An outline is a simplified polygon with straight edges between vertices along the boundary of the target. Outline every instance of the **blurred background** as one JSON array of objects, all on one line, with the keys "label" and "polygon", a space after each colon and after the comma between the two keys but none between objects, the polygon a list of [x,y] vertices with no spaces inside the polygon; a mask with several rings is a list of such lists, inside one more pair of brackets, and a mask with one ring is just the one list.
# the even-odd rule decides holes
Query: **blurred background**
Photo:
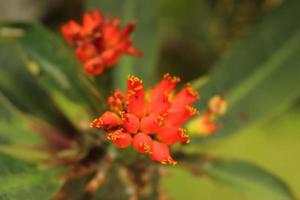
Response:
[{"label": "blurred background", "polygon": [[[160,36],[159,59],[157,73],[161,75],[167,72],[178,75],[185,81],[192,81],[200,76],[207,77],[211,71],[220,66],[219,61],[233,49],[245,35],[260,28],[259,24],[267,16],[272,16],[272,12],[282,6],[288,7],[287,0],[159,0],[155,8],[159,24]],[[300,197],[300,175],[299,171],[300,165],[299,155],[300,151],[300,106],[298,96],[294,95],[292,99],[286,103],[280,111],[265,118],[263,123],[257,123],[246,130],[229,138],[202,145],[200,151],[209,152],[214,155],[251,161],[267,169],[286,181],[298,198]],[[59,30],[60,25],[69,19],[80,19],[84,10],[90,10],[98,5],[99,1],[104,1],[103,6],[106,0],[10,0],[8,1],[0,1],[0,21],[28,21],[41,22],[55,31]],[[213,181],[208,181],[197,177],[187,172],[175,168],[170,170],[161,183],[168,198],[177,200],[186,199],[194,200],[203,199],[217,200],[222,199],[258,199],[250,195],[230,189]],[[287,15],[291,12],[300,12],[300,7],[296,8],[291,5],[290,10],[286,8],[282,16]],[[291,74],[299,73],[299,64],[292,67],[287,67]],[[282,90],[288,89],[283,87],[269,91],[277,93],[279,98],[283,94]],[[299,33],[300,24],[295,17],[295,21],[290,23],[292,27],[299,27],[295,32]],[[288,36],[283,34],[274,38],[274,42]],[[268,34],[256,42],[268,40]],[[231,79],[238,79],[238,74],[233,73]],[[296,63],[300,64],[300,57],[294,57]],[[300,75],[296,89],[300,90]],[[257,98],[265,95],[257,91]],[[243,72],[244,65],[240,65],[239,71]],[[274,19],[279,25],[281,18]],[[273,21],[264,22],[272,25]],[[269,79],[276,82],[276,77]],[[248,121],[247,116],[243,116],[244,120]],[[110,15],[119,15],[117,12]],[[246,67],[244,73],[248,73]],[[274,110],[278,110],[275,104]],[[269,41],[271,46],[273,41]],[[264,109],[263,104],[260,109]]]}]

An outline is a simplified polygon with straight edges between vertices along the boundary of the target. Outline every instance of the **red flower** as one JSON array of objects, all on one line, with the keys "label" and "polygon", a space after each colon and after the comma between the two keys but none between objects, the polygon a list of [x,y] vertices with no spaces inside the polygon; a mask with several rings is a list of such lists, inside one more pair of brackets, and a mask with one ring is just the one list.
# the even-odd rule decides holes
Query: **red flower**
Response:
[{"label": "red flower", "polygon": [[180,128],[190,117],[194,116],[198,112],[190,106],[199,98],[198,94],[188,85],[175,94],[174,89],[180,79],[166,74],[161,82],[147,94],[146,93],[141,80],[133,76],[129,76],[127,86],[126,94],[123,94],[120,90],[116,90],[113,95],[108,98],[108,102],[111,111],[108,111],[91,123],[91,127],[97,127],[106,131],[108,139],[116,146],[120,148],[127,148],[131,143],[135,150],[141,153],[150,154],[150,158],[163,164],[176,164],[169,151],[169,146],[178,142],[189,143],[189,138],[184,129]]},{"label": "red flower", "polygon": [[85,13],[81,25],[73,20],[70,21],[61,27],[61,31],[66,41],[76,48],[76,55],[79,61],[83,63],[85,72],[90,75],[98,75],[102,73],[106,67],[111,67],[117,62],[124,53],[137,57],[141,55],[140,51],[133,47],[131,39],[129,37],[135,27],[135,23],[131,23],[122,28],[120,26],[120,21],[118,17],[111,19],[102,16],[98,9],[89,13]]}]

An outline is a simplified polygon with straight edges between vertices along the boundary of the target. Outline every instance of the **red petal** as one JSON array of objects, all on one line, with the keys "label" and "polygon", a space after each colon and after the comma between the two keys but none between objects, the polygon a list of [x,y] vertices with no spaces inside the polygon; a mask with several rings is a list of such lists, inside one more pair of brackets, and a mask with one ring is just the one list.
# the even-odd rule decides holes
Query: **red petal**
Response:
[{"label": "red petal", "polygon": [[120,24],[120,17],[115,17],[112,21],[112,23],[111,21],[112,26],[118,27]]},{"label": "red petal", "polygon": [[148,135],[143,133],[139,133],[135,135],[133,139],[133,148],[137,151],[141,153],[150,153],[152,150],[152,142],[153,142],[151,137]]},{"label": "red petal", "polygon": [[128,38],[129,34],[131,34],[131,32],[135,29],[136,25],[135,23],[129,23],[129,24],[125,26],[121,32],[121,37],[126,38]]},{"label": "red petal", "polygon": [[61,27],[61,31],[64,37],[69,43],[73,44],[75,43],[74,39],[79,35],[81,31],[81,27],[78,23],[73,20],[70,20],[69,22]]},{"label": "red petal", "polygon": [[91,13],[84,13],[83,18],[83,33],[86,37],[87,36],[91,35],[94,29],[96,24],[95,23],[91,15],[89,14]]},{"label": "red petal", "polygon": [[123,128],[124,128],[130,133],[136,133],[138,131],[140,123],[138,118],[134,115],[130,113],[125,113],[121,115],[122,120],[122,124]]},{"label": "red petal", "polygon": [[162,81],[154,88],[153,88],[151,92],[150,97],[151,102],[156,101],[156,99],[160,99],[160,97],[165,95],[166,94],[170,94],[173,90],[177,84],[180,80],[178,77],[172,77],[168,74],[165,74]]},{"label": "red petal", "polygon": [[120,41],[120,34],[118,28],[113,26],[109,24],[104,27],[103,28],[103,36],[105,44],[105,48],[107,49],[114,48]]},{"label": "red petal", "polygon": [[88,60],[84,65],[84,69],[87,74],[92,75],[98,75],[102,73],[104,69],[105,66],[104,65],[103,60],[99,57],[95,57],[95,58]]},{"label": "red petal", "polygon": [[105,50],[101,55],[101,57],[106,65],[109,66],[111,66],[115,64],[120,58],[121,54],[120,52],[115,50],[116,49],[107,49],[109,50]]},{"label": "red petal", "polygon": [[119,113],[119,112],[127,110],[126,100],[126,96],[123,93],[123,92],[118,89],[116,89],[112,95],[108,98],[108,102],[107,102],[110,107],[110,109],[117,113]]},{"label": "red petal", "polygon": [[119,116],[116,114],[112,112],[108,111],[107,110],[104,114],[97,119],[94,120],[90,125],[91,127],[95,127],[103,129],[108,130],[117,126],[121,124],[121,120]]},{"label": "red petal", "polygon": [[115,48],[117,48],[115,49],[121,52],[126,52],[128,48],[132,45],[130,41],[127,40],[127,41],[120,42],[118,45],[117,44]]},{"label": "red petal", "polygon": [[168,111],[167,115],[165,118],[165,124],[170,125],[177,127],[179,127],[182,125],[189,119],[193,116],[199,113],[198,112],[195,108],[194,108],[190,106],[180,107],[174,107],[172,106]]},{"label": "red petal", "polygon": [[150,101],[149,108],[149,113],[157,115],[157,114],[161,114],[165,113],[171,106],[172,104],[171,98],[170,100],[170,95],[169,95],[165,93],[165,94],[159,96],[155,99],[156,100]]},{"label": "red petal", "polygon": [[69,29],[68,25],[65,25],[61,27],[61,32],[63,35],[66,41],[67,41],[72,44],[73,44],[73,34]]},{"label": "red petal", "polygon": [[158,139],[164,143],[169,145],[174,144],[178,142],[188,143],[190,141],[188,135],[187,135],[185,130],[178,128],[170,126],[166,126],[161,128],[160,128],[157,134]]},{"label": "red petal", "polygon": [[102,18],[99,11],[97,10],[94,11],[90,13],[84,13],[83,18],[83,30],[82,30],[84,35],[86,36],[90,36],[90,35],[94,34],[94,32],[98,25],[99,26],[100,26],[102,21]]},{"label": "red petal", "polygon": [[94,21],[98,24],[100,24],[102,21],[102,16],[99,10],[94,10],[91,14]]},{"label": "red petal", "polygon": [[166,144],[155,141],[153,141],[152,151],[151,155],[151,159],[159,162],[163,164],[168,164],[175,165],[176,163],[172,157],[170,155],[169,148]]},{"label": "red petal", "polygon": [[86,44],[82,45],[76,48],[76,57],[77,57],[79,61],[83,62],[96,56],[97,54],[97,50],[94,45],[90,44]]},{"label": "red petal", "polygon": [[145,107],[146,109],[145,103],[146,105],[145,98],[145,94],[143,85],[141,80],[134,76],[129,76],[128,79],[127,91],[128,105],[128,112],[135,114],[137,117],[141,117],[144,116],[145,112]]},{"label": "red petal", "polygon": [[119,129],[113,132],[109,132],[107,135],[107,139],[112,141],[113,144],[119,148],[124,148],[128,147],[131,143],[132,142],[132,138],[130,134],[126,132],[125,132],[121,129]]},{"label": "red petal", "polygon": [[141,130],[143,133],[154,134],[157,132],[157,131],[161,126],[163,122],[163,117],[162,117],[158,115],[148,115],[150,116],[146,116],[141,119]]},{"label": "red petal", "polygon": [[174,100],[173,108],[174,107],[185,107],[187,105],[193,104],[199,97],[198,93],[190,86],[192,85],[188,85],[185,87],[175,95]]},{"label": "red petal", "polygon": [[142,55],[141,51],[138,50],[138,49],[131,46],[127,49],[126,53],[127,53],[135,57],[141,57]]}]

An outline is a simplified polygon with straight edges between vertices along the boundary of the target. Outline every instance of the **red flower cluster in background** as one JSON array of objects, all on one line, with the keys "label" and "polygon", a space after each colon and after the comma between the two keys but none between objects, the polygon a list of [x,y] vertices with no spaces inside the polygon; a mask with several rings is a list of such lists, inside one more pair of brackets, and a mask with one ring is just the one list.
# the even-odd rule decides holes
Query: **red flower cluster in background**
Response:
[{"label": "red flower cluster in background", "polygon": [[120,20],[118,17],[111,19],[102,16],[98,10],[89,13],[85,13],[82,22],[82,26],[73,20],[71,20],[66,24],[62,26],[61,31],[65,39],[76,48],[76,55],[79,61],[83,63],[85,72],[90,75],[98,75],[102,73],[106,67],[112,67],[120,58],[125,53],[137,57],[141,55],[140,51],[133,47],[131,39],[129,37],[135,27],[135,23],[131,23],[122,28],[120,26]]},{"label": "red flower cluster in background", "polygon": [[96,119],[91,123],[91,127],[96,127],[104,130],[107,134],[107,139],[111,141],[114,145],[120,148],[125,148],[132,145],[135,150],[141,153],[149,154],[152,160],[158,161],[164,164],[176,164],[169,151],[169,146],[178,142],[189,143],[189,138],[184,129],[180,128],[189,118],[197,114],[196,109],[190,106],[199,98],[197,93],[188,85],[175,94],[174,90],[180,79],[166,74],[161,82],[155,87],[150,90],[149,94],[146,94],[141,80],[133,76],[129,76],[128,81],[126,95],[117,89],[108,99],[108,103],[110,107],[110,111],[106,111],[103,115]]}]

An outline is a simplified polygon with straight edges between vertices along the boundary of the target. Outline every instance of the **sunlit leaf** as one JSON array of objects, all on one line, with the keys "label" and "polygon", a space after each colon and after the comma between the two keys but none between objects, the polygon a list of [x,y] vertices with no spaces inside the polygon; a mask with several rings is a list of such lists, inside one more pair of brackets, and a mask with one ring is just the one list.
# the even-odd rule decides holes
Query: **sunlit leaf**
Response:
[{"label": "sunlit leaf", "polygon": [[267,198],[277,200],[290,199],[294,199],[294,197],[286,183],[271,173],[264,169],[251,163],[243,161],[231,160],[216,160],[207,164],[204,168],[205,172],[216,180],[221,182],[235,189],[242,191],[246,193],[255,194]]},{"label": "sunlit leaf", "polygon": [[289,187],[282,179],[273,174],[267,170],[249,162],[238,160],[231,160],[211,158],[204,155],[198,154],[188,155],[182,155],[177,158],[179,162],[179,166],[183,167],[189,170],[193,173],[197,175],[205,175],[217,182],[236,190],[251,196],[252,195],[266,199],[282,200],[287,199],[294,199],[294,196]]}]

